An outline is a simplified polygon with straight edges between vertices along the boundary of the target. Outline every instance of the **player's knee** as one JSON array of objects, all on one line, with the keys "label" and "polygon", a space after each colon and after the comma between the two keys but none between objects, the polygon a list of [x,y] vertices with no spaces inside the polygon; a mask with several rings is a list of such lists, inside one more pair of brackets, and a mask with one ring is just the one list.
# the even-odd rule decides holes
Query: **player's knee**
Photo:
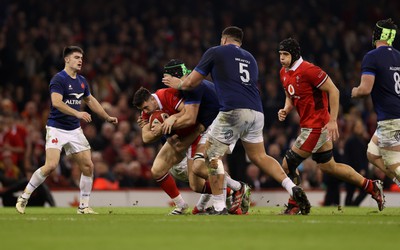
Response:
[{"label": "player's knee", "polygon": [[166,174],[164,173],[163,173],[157,168],[153,166],[151,169],[151,174],[153,178],[154,179],[156,180],[160,178],[164,175]]},{"label": "player's knee", "polygon": [[222,160],[218,158],[212,158],[211,160],[210,158],[208,165],[208,169],[209,175],[221,175],[225,174],[225,172]]},{"label": "player's knee", "polygon": [[94,165],[92,161],[87,161],[85,162],[80,165],[82,173],[84,174],[82,175],[88,176],[92,176],[94,172]]},{"label": "player's knee", "polygon": [[41,169],[41,171],[44,176],[47,176],[51,174],[58,166],[58,162],[53,162],[49,161],[47,162],[46,162],[44,166]]},{"label": "player's knee", "polygon": [[295,170],[305,159],[306,158],[302,157],[291,149],[289,149],[285,154],[286,166],[284,166],[288,169],[284,169],[290,172]]},{"label": "player's knee", "polygon": [[327,151],[315,153],[312,154],[312,159],[318,164],[324,164],[328,162],[332,159],[333,155],[332,150],[329,150]]},{"label": "player's knee", "polygon": [[203,177],[204,170],[206,169],[205,158],[203,154],[201,153],[196,153],[193,159],[194,161],[192,170],[195,175]]}]

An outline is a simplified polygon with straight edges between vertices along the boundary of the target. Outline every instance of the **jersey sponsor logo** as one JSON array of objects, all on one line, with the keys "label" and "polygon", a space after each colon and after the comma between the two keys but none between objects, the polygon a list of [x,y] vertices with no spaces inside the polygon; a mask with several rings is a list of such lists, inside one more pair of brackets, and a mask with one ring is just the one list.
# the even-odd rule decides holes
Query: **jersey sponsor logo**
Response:
[{"label": "jersey sponsor logo", "polygon": [[289,84],[287,88],[287,92],[290,94],[291,98],[301,99],[300,98],[300,96],[295,95],[295,89],[293,85],[291,84]]},{"label": "jersey sponsor logo", "polygon": [[75,99],[79,99],[85,94],[83,93],[79,93],[81,94],[75,93],[70,93],[69,95],[75,96],[77,98]]},{"label": "jersey sponsor logo", "polygon": [[51,142],[54,144],[57,144],[58,142],[58,138],[55,138],[54,140],[53,138]]},{"label": "jersey sponsor logo", "polygon": [[289,84],[288,87],[288,92],[290,95],[294,95],[295,94],[295,90],[292,84]]},{"label": "jersey sponsor logo", "polygon": [[69,90],[72,90],[73,89],[71,85],[69,85],[68,89],[69,87]]},{"label": "jersey sponsor logo", "polygon": [[65,103],[71,105],[80,105],[81,104],[81,100],[66,100]]}]

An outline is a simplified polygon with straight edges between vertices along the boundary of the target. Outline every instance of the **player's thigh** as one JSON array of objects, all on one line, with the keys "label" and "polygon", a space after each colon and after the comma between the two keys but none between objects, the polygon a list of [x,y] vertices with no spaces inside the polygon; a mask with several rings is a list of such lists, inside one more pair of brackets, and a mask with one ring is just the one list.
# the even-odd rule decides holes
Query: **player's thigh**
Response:
[{"label": "player's thigh", "polygon": [[264,160],[266,156],[265,147],[263,142],[255,143],[253,143],[242,141],[242,144],[245,150],[247,155],[252,162],[256,164]]},{"label": "player's thigh", "polygon": [[[64,148],[66,155],[76,154],[81,152],[90,150],[91,149],[90,145],[81,128],[79,128],[70,132],[69,137],[69,141],[64,147]],[[89,159],[90,157],[90,152],[89,154]]]},{"label": "player's thigh", "polygon": [[153,174],[160,174],[165,173],[174,165],[179,163],[185,156],[185,155],[174,150],[174,149],[167,141],[162,147],[158,153],[153,163],[152,170],[151,170]]}]

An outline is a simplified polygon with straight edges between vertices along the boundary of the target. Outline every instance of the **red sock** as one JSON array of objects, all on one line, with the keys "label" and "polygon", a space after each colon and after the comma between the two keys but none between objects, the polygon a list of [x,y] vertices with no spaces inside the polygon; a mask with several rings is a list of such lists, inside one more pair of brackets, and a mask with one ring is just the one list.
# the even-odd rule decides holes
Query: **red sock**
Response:
[{"label": "red sock", "polygon": [[173,177],[168,173],[167,174],[160,178],[155,181],[160,185],[160,186],[171,198],[172,199],[177,197],[180,193],[176,185],[176,183]]},{"label": "red sock", "polygon": [[372,180],[367,179],[365,178],[363,182],[362,187],[367,193],[372,193],[373,191],[373,184]]},{"label": "red sock", "polygon": [[201,193],[206,194],[212,194],[212,191],[208,180],[207,180],[204,185],[203,188],[203,189]]}]

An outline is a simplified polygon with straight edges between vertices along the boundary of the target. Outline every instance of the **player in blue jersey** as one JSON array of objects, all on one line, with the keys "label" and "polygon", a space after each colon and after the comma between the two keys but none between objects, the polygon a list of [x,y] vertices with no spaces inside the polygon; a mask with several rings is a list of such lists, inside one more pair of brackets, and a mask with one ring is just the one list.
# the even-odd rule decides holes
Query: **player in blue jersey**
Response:
[{"label": "player in blue jersey", "polygon": [[[181,91],[184,98],[184,110],[183,114],[175,114],[169,117],[162,125],[164,134],[170,134],[172,130],[179,129],[198,123],[202,124],[206,130],[201,134],[201,138],[196,146],[196,150],[193,162],[189,161],[189,182],[191,186],[197,182],[203,183],[204,181],[197,178],[208,179],[208,171],[204,163],[204,155],[206,135],[210,128],[210,126],[218,114],[220,107],[214,84],[206,80],[202,80],[200,84],[194,89],[190,91]],[[224,185],[224,191],[227,186],[233,190],[233,199],[229,208],[229,213],[234,214],[239,214],[246,213],[249,207],[250,192],[250,188],[247,184],[236,181],[226,174]],[[191,71],[187,69],[184,63],[180,60],[173,59],[168,62],[164,69],[164,74],[173,76],[182,80],[186,78]],[[197,213],[204,212],[205,207],[199,203],[191,213]],[[231,144],[232,150],[235,144]]]},{"label": "player in blue jersey", "polygon": [[66,154],[71,155],[73,160],[78,164],[82,172],[80,180],[80,198],[79,207],[77,211],[78,214],[96,214],[89,205],[89,200],[92,188],[93,180],[93,164],[91,158],[90,146],[80,126],[80,120],[87,122],[93,121],[89,113],[80,111],[82,99],[90,109],[108,122],[115,124],[118,123],[118,119],[107,114],[96,98],[91,95],[88,83],[84,77],[77,73],[81,70],[83,59],[83,50],[77,46],[69,46],[64,48],[63,55],[65,66],[64,70],[57,73],[51,80],[49,85],[51,100],[51,108],[46,127],[46,157],[45,164],[34,172],[22,195],[18,197],[16,208],[19,213],[23,214],[29,199],[32,193],[38,186],[42,184],[50,173],[57,168],[60,158],[61,150],[64,148]]},{"label": "player in blue jersey", "polygon": [[379,20],[375,25],[372,38],[372,42],[375,49],[368,52],[364,57],[362,63],[362,72],[360,85],[352,90],[352,98],[371,95],[378,121],[377,128],[368,145],[367,154],[368,160],[383,171],[400,187],[400,51],[391,46],[396,36],[397,26],[391,19]]},{"label": "player in blue jersey", "polygon": [[214,214],[219,215],[227,214],[223,192],[224,169],[221,157],[228,151],[228,147],[240,138],[250,160],[267,174],[280,183],[300,205],[301,214],[308,214],[310,210],[310,204],[303,190],[292,182],[287,176],[278,162],[266,154],[263,139],[264,116],[259,92],[257,88],[258,74],[258,68],[255,58],[247,51],[241,48],[243,32],[240,28],[232,26],[223,29],[220,45],[207,50],[194,70],[183,80],[166,75],[163,79],[164,84],[171,87],[184,90],[192,89],[199,85],[206,76],[210,73],[214,83],[221,108],[219,113],[212,125],[207,140],[205,153],[206,161],[209,171],[209,178],[213,193]]}]

